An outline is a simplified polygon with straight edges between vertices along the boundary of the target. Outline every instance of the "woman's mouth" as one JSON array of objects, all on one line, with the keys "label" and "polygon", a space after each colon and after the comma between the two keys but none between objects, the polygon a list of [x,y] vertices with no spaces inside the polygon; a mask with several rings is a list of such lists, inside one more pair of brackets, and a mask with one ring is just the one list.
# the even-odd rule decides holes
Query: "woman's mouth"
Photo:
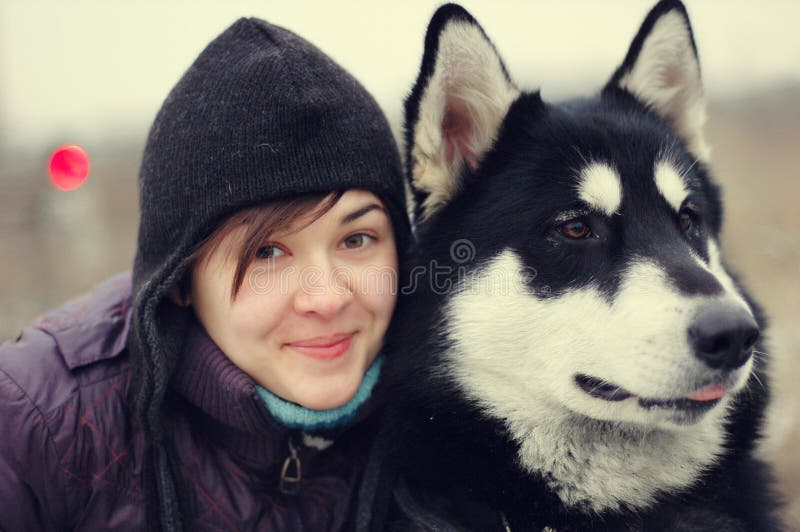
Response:
[{"label": "woman's mouth", "polygon": [[329,360],[337,358],[341,356],[349,349],[353,333],[347,334],[340,334],[328,337],[317,337],[309,339],[301,340],[287,344],[292,349],[302,355],[319,360]]}]

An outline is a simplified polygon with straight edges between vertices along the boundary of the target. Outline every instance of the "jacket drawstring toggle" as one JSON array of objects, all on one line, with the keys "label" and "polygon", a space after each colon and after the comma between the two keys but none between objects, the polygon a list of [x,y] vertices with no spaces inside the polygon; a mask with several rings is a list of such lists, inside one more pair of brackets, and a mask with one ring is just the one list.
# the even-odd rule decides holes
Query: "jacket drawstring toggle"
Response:
[{"label": "jacket drawstring toggle", "polygon": [[301,470],[301,463],[297,455],[297,451],[290,436],[288,443],[290,454],[285,460],[282,467],[279,484],[279,489],[282,494],[295,495],[300,491],[302,475]]}]

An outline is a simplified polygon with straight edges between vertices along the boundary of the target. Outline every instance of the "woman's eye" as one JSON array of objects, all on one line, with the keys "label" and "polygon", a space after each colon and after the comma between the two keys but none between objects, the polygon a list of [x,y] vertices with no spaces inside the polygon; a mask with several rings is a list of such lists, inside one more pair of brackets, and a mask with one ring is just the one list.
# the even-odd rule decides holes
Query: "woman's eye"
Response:
[{"label": "woman's eye", "polygon": [[574,239],[581,239],[588,238],[592,233],[590,227],[585,222],[578,220],[572,220],[558,226],[558,231],[567,238]]},{"label": "woman's eye", "polygon": [[256,253],[256,257],[262,259],[273,259],[285,255],[284,251],[279,247],[275,245],[266,245],[258,249]]},{"label": "woman's eye", "polygon": [[370,241],[375,239],[373,237],[365,233],[356,233],[345,238],[339,248],[350,249],[357,249],[366,246]]}]

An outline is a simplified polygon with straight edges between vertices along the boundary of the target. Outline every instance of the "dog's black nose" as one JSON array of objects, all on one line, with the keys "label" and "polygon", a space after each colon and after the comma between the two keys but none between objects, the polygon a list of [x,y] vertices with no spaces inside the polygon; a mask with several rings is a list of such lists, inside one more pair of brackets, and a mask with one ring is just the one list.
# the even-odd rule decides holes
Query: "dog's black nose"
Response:
[{"label": "dog's black nose", "polygon": [[696,317],[694,323],[689,330],[689,338],[697,357],[712,368],[730,370],[742,366],[751,356],[753,347],[759,336],[759,327],[749,312],[738,306],[719,304],[701,310]]}]

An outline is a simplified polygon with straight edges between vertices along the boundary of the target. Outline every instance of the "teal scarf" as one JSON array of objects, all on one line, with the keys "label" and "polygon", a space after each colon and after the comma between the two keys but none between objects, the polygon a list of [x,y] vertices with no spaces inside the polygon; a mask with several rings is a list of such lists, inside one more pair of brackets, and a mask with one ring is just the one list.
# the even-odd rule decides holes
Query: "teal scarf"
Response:
[{"label": "teal scarf", "polygon": [[259,385],[255,385],[259,394],[271,414],[275,419],[288,428],[309,431],[324,429],[329,429],[345,425],[352,420],[360,407],[368,400],[379,377],[383,358],[379,355],[366,372],[359,388],[353,398],[340,407],[328,410],[312,410],[282,399]]}]

